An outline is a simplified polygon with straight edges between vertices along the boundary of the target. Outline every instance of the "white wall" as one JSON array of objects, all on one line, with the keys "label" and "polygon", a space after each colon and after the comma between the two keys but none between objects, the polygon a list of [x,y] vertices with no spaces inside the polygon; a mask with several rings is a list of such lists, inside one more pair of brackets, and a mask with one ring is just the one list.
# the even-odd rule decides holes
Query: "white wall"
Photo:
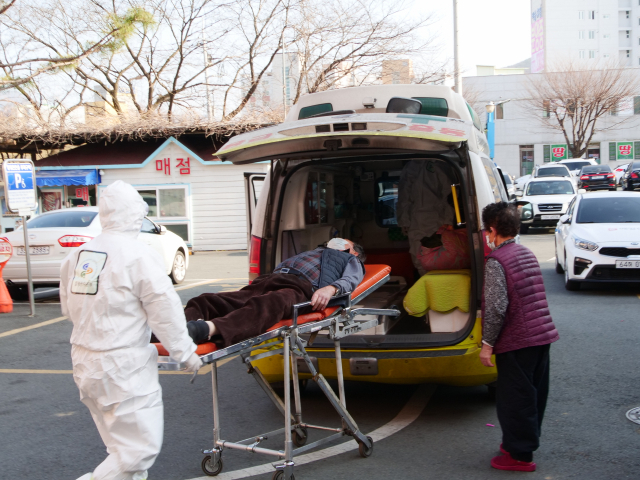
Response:
[{"label": "white wall", "polygon": [[[192,157],[190,163],[190,175],[181,175],[176,167],[177,159],[191,156],[176,144],[170,143],[150,162],[142,168],[127,168],[105,169],[101,185],[108,185],[119,179],[137,186],[189,184],[188,213],[191,219],[191,242],[193,250],[230,250],[247,248],[247,231],[244,182],[243,172],[266,172],[268,164],[260,164],[237,166],[228,163],[205,165]],[[170,176],[162,171],[157,171],[155,159],[161,160],[168,157],[171,162]],[[158,223],[166,223],[162,219],[158,218]]]}]

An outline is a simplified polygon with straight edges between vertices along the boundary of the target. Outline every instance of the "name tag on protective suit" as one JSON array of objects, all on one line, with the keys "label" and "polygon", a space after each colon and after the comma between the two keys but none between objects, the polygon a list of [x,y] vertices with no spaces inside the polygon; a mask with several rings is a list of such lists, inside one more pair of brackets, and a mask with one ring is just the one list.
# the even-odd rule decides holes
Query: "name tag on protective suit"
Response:
[{"label": "name tag on protective suit", "polygon": [[80,254],[74,272],[74,276],[71,285],[71,293],[75,294],[90,295],[94,295],[98,292],[99,280],[99,276],[103,269],[107,259],[107,253],[83,250]]}]

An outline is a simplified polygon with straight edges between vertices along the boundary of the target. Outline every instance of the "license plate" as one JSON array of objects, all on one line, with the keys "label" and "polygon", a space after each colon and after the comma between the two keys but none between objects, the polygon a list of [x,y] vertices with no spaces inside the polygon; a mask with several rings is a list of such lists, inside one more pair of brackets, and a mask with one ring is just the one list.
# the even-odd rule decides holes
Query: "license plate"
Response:
[{"label": "license plate", "polygon": [[[50,247],[48,246],[30,246],[29,249],[30,255],[46,255],[50,253]],[[17,254],[20,255],[25,255],[25,248],[23,247],[18,247],[17,250]]]},{"label": "license plate", "polygon": [[541,219],[544,220],[558,220],[560,219],[560,215],[541,215]]},{"label": "license plate", "polygon": [[640,260],[616,260],[616,268],[617,268],[626,269],[624,268],[633,269],[640,269]]},{"label": "license plate", "polygon": [[600,180],[605,178],[605,176],[592,176],[591,179],[594,180]]}]

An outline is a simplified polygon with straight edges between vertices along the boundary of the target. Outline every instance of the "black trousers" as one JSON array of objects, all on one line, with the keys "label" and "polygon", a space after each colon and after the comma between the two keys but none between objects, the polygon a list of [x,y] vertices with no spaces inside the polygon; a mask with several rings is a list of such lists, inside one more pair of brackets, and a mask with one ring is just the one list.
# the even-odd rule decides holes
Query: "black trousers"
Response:
[{"label": "black trousers", "polygon": [[541,427],[547,402],[549,387],[549,356],[550,344],[525,348],[495,355],[498,374],[496,397],[497,413],[503,435],[503,447],[514,459],[527,462],[532,461],[533,453],[539,446],[539,440],[541,433]]}]

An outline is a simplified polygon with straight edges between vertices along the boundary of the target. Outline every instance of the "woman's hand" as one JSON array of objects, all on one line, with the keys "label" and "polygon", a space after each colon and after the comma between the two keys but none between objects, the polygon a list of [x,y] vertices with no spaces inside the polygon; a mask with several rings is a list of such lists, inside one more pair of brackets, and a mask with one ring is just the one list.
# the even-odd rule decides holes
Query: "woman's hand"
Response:
[{"label": "woman's hand", "polygon": [[310,301],[314,311],[322,310],[326,308],[328,303],[333,296],[337,293],[338,289],[332,285],[328,285],[315,291]]},{"label": "woman's hand", "polygon": [[491,357],[493,353],[493,347],[483,343],[481,351],[479,356],[480,356],[481,363],[486,367],[494,367],[494,365],[491,361]]}]

